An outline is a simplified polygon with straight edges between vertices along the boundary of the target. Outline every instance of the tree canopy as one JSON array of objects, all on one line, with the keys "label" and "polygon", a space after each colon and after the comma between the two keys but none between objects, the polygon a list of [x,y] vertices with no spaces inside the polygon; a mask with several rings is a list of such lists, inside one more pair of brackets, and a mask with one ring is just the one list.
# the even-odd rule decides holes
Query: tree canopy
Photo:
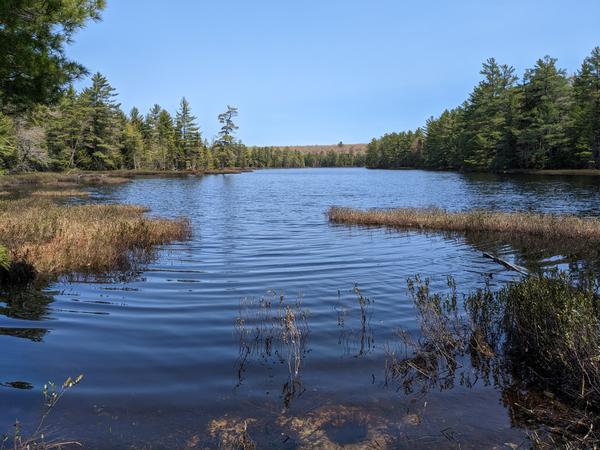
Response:
[{"label": "tree canopy", "polygon": [[65,54],[65,45],[70,42],[74,33],[85,25],[88,20],[100,20],[100,12],[105,6],[104,0],[3,0],[0,5],[0,111],[13,114],[27,110],[38,104],[48,104],[58,101],[65,88],[70,82],[86,73],[83,66],[67,58]]},{"label": "tree canopy", "polygon": [[367,154],[367,166],[377,168],[419,167],[462,170],[499,171],[515,169],[600,168],[600,47],[596,47],[575,74],[569,78],[566,71],[557,67],[557,60],[549,56],[539,59],[532,68],[526,70],[520,84],[513,67],[498,62],[491,57],[484,63],[481,71],[482,79],[463,104],[452,110],[446,110],[438,117],[428,119],[424,128],[413,131],[387,134],[369,144]]}]

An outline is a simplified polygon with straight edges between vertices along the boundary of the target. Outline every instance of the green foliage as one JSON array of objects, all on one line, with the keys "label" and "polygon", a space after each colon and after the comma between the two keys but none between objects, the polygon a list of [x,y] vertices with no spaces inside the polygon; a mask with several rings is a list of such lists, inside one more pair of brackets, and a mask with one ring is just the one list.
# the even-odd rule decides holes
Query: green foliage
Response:
[{"label": "green foliage", "polygon": [[59,99],[65,85],[84,74],[85,70],[81,65],[68,59],[65,54],[65,44],[70,42],[74,33],[85,25],[88,20],[99,20],[99,13],[104,7],[104,0],[3,0],[0,5],[0,111],[14,113],[28,110],[38,104],[53,103]]},{"label": "green foliage", "polygon": [[4,270],[9,270],[11,264],[11,260],[10,255],[8,250],[5,246],[1,245],[0,246],[0,267]]},{"label": "green foliage", "polygon": [[175,135],[177,151],[172,157],[172,163],[174,168],[183,169],[196,169],[200,166],[200,162],[202,151],[202,141],[198,126],[196,124],[196,118],[192,115],[189,103],[184,97],[181,101],[179,110],[176,115],[176,126]]},{"label": "green foliage", "polygon": [[412,147],[405,142],[411,132],[387,134],[369,144],[366,163],[368,167],[379,168],[422,167],[430,168],[487,171],[500,171],[512,169],[547,169],[600,167],[600,47],[596,47],[584,61],[581,68],[572,80],[567,77],[565,71],[557,67],[555,59],[547,56],[537,61],[533,68],[526,70],[520,85],[512,67],[498,64],[492,57],[485,62],[481,71],[482,79],[462,105],[454,110],[444,112],[437,118],[428,118],[421,143],[416,136]]},{"label": "green foliage", "polygon": [[18,150],[17,137],[15,132],[13,120],[9,117],[0,113],[0,173],[1,173],[15,165]]},{"label": "green foliage", "polygon": [[590,56],[585,59],[580,69],[574,78],[573,89],[572,124],[570,138],[574,144],[576,155],[582,166],[598,165],[600,161],[600,47],[595,47]]},{"label": "green foliage", "polygon": [[228,105],[227,110],[223,113],[219,114],[218,119],[222,126],[213,148],[215,157],[216,163],[219,168],[235,166],[236,164],[236,155],[240,150],[236,141],[234,134],[238,127],[233,120],[238,114],[237,108]]}]

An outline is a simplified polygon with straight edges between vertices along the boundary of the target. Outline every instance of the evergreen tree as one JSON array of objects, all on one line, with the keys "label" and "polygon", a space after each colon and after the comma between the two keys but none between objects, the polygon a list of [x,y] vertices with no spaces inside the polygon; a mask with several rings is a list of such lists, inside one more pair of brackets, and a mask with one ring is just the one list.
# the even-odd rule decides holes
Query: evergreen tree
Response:
[{"label": "evergreen tree", "polygon": [[120,145],[119,138],[122,134],[120,105],[115,100],[116,94],[114,89],[103,75],[96,73],[92,78],[92,86],[84,90],[81,97],[84,105],[89,109],[91,117],[91,125],[88,132],[83,141],[86,152],[86,157],[83,163],[84,168],[104,170],[117,168],[120,164]]},{"label": "evergreen tree", "polygon": [[580,164],[584,166],[595,165],[597,168],[600,164],[600,47],[595,47],[590,55],[584,61],[573,82],[573,97],[572,120],[571,140],[575,153],[575,157]]},{"label": "evergreen tree", "polygon": [[236,159],[234,149],[236,142],[234,134],[238,128],[235,124],[233,120],[238,114],[237,108],[228,105],[226,111],[218,116],[218,119],[222,126],[217,139],[213,147],[214,149],[214,157],[219,168],[230,167],[234,166],[236,163]]},{"label": "evergreen tree", "polygon": [[184,167],[185,162],[181,148],[178,147],[178,133],[181,131],[176,129],[173,118],[168,111],[162,109],[158,115],[157,124],[157,143],[159,164],[162,169],[176,170]]},{"label": "evergreen tree", "polygon": [[572,159],[567,132],[569,119],[570,97],[570,86],[564,70],[558,69],[556,65],[556,59],[548,56],[538,60],[534,68],[526,70],[522,90],[518,119],[517,143],[522,166],[528,168],[549,168],[569,167]]},{"label": "evergreen tree", "polygon": [[484,78],[472,92],[464,108],[464,121],[469,125],[465,128],[463,165],[468,169],[489,170],[497,167],[502,149],[512,137],[509,111],[512,103],[511,94],[517,78],[514,74],[514,68],[507,65],[499,65],[493,57],[484,62],[481,74]]},{"label": "evergreen tree", "polygon": [[196,124],[196,118],[191,113],[189,102],[184,97],[181,101],[179,109],[176,116],[176,132],[178,152],[177,158],[176,167],[182,169],[196,169],[200,155],[200,149],[202,141],[198,126]]},{"label": "evergreen tree", "polygon": [[35,105],[53,103],[59,100],[65,86],[85,73],[83,66],[68,59],[65,54],[65,44],[69,43],[74,33],[85,25],[88,20],[99,20],[99,14],[105,5],[104,0],[82,0],[60,1],[34,0],[1,0],[0,5],[0,111],[14,113],[32,109]]}]

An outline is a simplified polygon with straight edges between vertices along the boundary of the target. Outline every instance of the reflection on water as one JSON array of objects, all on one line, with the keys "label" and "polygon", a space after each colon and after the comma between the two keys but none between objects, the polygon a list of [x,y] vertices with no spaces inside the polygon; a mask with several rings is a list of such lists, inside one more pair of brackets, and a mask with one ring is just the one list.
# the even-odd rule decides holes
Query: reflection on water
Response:
[{"label": "reflection on water", "polygon": [[[310,169],[302,170],[268,170],[225,176],[139,179],[125,185],[92,188],[90,201],[138,203],[151,208],[153,214],[170,217],[187,216],[192,220],[194,236],[190,241],[161,247],[158,258],[130,277],[102,279],[66,278],[38,292],[1,294],[0,308],[0,430],[8,430],[16,417],[30,424],[39,408],[42,387],[48,380],[61,380],[74,373],[85,373],[85,381],[65,397],[49,424],[62,436],[79,439],[92,448],[170,447],[211,448],[242,430],[261,448],[338,447],[357,448],[370,442],[394,448],[462,447],[473,448],[520,444],[526,437],[520,416],[502,403],[511,395],[490,373],[489,381],[469,377],[469,383],[456,382],[448,390],[406,391],[386,378],[386,359],[399,345],[396,329],[406,329],[413,340],[421,338],[415,310],[406,288],[406,280],[418,273],[431,278],[431,289],[446,290],[446,275],[454,275],[460,294],[486,284],[498,286],[519,276],[481,254],[485,251],[531,269],[557,267],[599,273],[597,250],[551,247],[501,236],[428,234],[329,225],[325,213],[330,206],[375,207],[438,206],[449,209],[488,208],[599,215],[600,211],[600,180],[593,178],[504,177],[416,171],[370,171],[363,169]],[[300,298],[308,321],[308,333],[295,334],[280,321],[268,331],[256,333],[258,302],[248,304],[248,313],[239,312],[242,299],[269,299],[271,290],[289,300]],[[244,338],[235,327],[236,318],[245,318]],[[278,317],[276,295],[272,318],[285,317],[285,307]],[[15,389],[13,382],[30,384],[34,389]],[[467,364],[460,356],[456,365]]]},{"label": "reflection on water", "polygon": [[29,339],[33,341],[41,341],[49,330],[38,323],[49,317],[49,306],[53,300],[53,293],[41,291],[37,289],[32,288],[23,290],[5,291],[0,293],[0,315],[7,318],[1,322],[3,326],[0,329],[0,335],[19,337]]}]

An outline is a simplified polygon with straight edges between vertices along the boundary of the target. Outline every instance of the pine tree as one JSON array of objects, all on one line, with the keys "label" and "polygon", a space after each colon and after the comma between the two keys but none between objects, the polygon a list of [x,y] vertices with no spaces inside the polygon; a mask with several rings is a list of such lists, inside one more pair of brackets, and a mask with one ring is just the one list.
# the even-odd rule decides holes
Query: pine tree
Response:
[{"label": "pine tree", "polygon": [[190,169],[195,169],[198,163],[202,141],[199,129],[196,123],[196,118],[191,113],[189,102],[184,97],[181,101],[179,110],[176,115],[176,131],[177,145],[179,152],[177,164],[177,168]]},{"label": "pine tree", "polygon": [[176,170],[177,169],[182,168],[183,160],[181,150],[177,147],[178,141],[177,136],[178,130],[176,130],[172,116],[168,111],[162,109],[158,115],[157,124],[157,146],[159,150],[160,166],[164,169]]},{"label": "pine tree", "polygon": [[529,168],[550,168],[569,167],[571,154],[567,132],[569,119],[570,99],[570,87],[565,71],[556,67],[556,59],[548,56],[538,60],[534,68],[526,70],[523,83],[518,118],[517,143],[523,166]]},{"label": "pine tree", "polygon": [[468,169],[487,170],[494,169],[497,165],[499,154],[506,140],[510,139],[511,129],[508,112],[511,104],[511,97],[512,89],[517,80],[513,67],[506,65],[499,65],[493,57],[484,62],[481,74],[484,78],[473,91],[464,107],[464,120],[468,126],[465,128],[463,165]]},{"label": "pine tree", "polygon": [[91,119],[91,126],[84,142],[87,153],[85,167],[92,169],[112,169],[120,166],[120,145],[119,138],[122,133],[122,128],[120,105],[113,99],[117,95],[114,89],[103,75],[96,73],[92,78],[92,86],[83,91],[82,98],[85,106],[90,109]]},{"label": "pine tree", "polygon": [[595,47],[590,55],[584,61],[573,82],[573,99],[571,141],[579,164],[585,166],[600,166],[600,47]]},{"label": "pine tree", "polygon": [[226,112],[219,114],[218,119],[222,126],[217,139],[213,147],[214,149],[214,157],[219,168],[230,167],[235,165],[236,161],[234,150],[236,142],[234,134],[238,128],[235,124],[233,120],[238,114],[237,108],[228,105]]},{"label": "pine tree", "polygon": [[60,1],[34,0],[2,0],[0,4],[0,111],[14,113],[32,109],[39,104],[50,104],[59,100],[66,85],[85,74],[84,66],[68,59],[65,54],[65,44],[69,43],[74,33],[85,25],[88,20],[99,20],[101,11],[105,5],[104,0],[82,0]]}]

